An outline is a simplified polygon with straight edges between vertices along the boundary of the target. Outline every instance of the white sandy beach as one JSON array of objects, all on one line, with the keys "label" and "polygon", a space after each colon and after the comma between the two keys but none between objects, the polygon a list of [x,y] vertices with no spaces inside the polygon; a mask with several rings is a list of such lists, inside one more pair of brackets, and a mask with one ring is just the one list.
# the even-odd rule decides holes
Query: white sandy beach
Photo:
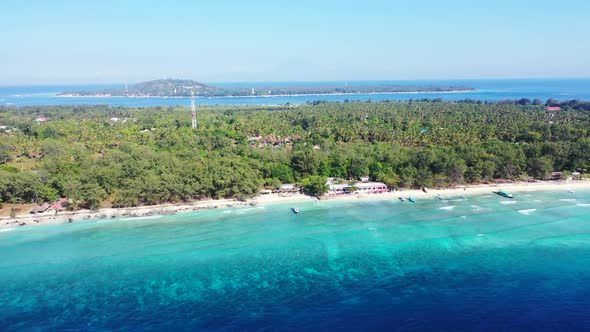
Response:
[{"label": "white sandy beach", "polygon": [[[281,204],[294,204],[314,201],[318,198],[300,194],[287,195],[283,194],[269,194],[255,197],[245,201],[240,201],[232,199],[210,200],[197,201],[178,204],[168,204],[127,208],[103,208],[96,211],[86,210],[79,210],[75,212],[63,211],[57,214],[53,211],[32,215],[34,214],[19,215],[13,218],[9,217],[0,217],[0,229],[8,229],[23,226],[73,223],[85,220],[136,217],[182,213],[205,209],[224,208]],[[532,182],[521,182],[502,184],[458,186],[454,188],[440,189],[430,189],[426,192],[419,190],[405,190],[376,194],[353,194],[334,196],[327,195],[320,198],[321,201],[328,200],[394,200],[400,197],[413,197],[417,199],[423,199],[427,198],[434,199],[438,196],[447,197],[482,195],[489,194],[500,189],[510,191],[516,195],[527,192],[590,190],[590,180],[571,182],[550,182],[546,181]]]}]

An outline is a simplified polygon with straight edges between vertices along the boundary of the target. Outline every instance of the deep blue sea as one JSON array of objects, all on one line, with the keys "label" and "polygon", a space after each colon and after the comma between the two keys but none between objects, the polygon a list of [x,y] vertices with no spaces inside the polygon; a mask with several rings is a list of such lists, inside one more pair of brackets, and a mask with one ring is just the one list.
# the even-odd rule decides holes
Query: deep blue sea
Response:
[{"label": "deep blue sea", "polygon": [[[373,101],[421,99],[421,98],[453,100],[473,99],[491,101],[526,98],[533,99],[538,98],[544,101],[550,98],[560,100],[573,99],[590,100],[590,79],[517,79],[513,80],[480,80],[414,81],[315,82],[283,82],[261,83],[214,83],[214,85],[229,87],[248,87],[297,86],[329,86],[394,84],[411,85],[461,85],[475,88],[475,91],[451,93],[413,93],[379,94],[330,95],[254,97],[241,97],[197,98],[197,104],[202,105],[263,105],[302,104],[315,100],[338,101],[350,100]],[[80,85],[76,86],[20,86],[14,87],[0,86],[0,105],[28,106],[35,105],[48,105],[105,104],[113,106],[127,106],[136,107],[190,105],[190,98],[140,98],[118,97],[58,97],[57,93],[65,91],[96,91],[106,88],[119,87],[123,89],[123,85]]]},{"label": "deep blue sea", "polygon": [[212,210],[145,218],[101,220],[65,225],[29,227],[0,232],[0,330],[25,331],[151,330],[166,331],[309,331],[466,331],[587,331],[590,327],[590,192],[557,192],[553,193],[516,194],[513,200],[491,195],[444,200],[422,199],[415,203],[392,201],[321,202],[299,205],[301,213],[294,216],[286,205]]}]

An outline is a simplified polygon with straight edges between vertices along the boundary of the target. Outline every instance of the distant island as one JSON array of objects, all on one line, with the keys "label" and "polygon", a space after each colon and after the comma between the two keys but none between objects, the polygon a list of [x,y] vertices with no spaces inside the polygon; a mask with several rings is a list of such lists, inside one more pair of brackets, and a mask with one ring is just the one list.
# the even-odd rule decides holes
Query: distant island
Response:
[{"label": "distant island", "polygon": [[370,85],[348,86],[323,86],[263,87],[240,87],[226,88],[209,85],[194,80],[162,79],[138,83],[123,89],[107,89],[99,91],[64,91],[58,96],[117,96],[140,97],[187,97],[193,94],[198,97],[230,97],[298,95],[358,94],[377,93],[414,93],[468,91],[474,90],[473,88],[464,86],[408,85]]}]

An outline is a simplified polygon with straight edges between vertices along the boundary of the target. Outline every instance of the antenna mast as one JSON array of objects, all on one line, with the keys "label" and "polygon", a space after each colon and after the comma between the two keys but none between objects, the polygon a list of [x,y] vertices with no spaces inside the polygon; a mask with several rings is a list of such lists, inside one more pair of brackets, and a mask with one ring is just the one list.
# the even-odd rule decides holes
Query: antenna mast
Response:
[{"label": "antenna mast", "polygon": [[192,122],[192,128],[195,129],[197,128],[196,111],[195,103],[194,92],[191,92],[191,104]]}]

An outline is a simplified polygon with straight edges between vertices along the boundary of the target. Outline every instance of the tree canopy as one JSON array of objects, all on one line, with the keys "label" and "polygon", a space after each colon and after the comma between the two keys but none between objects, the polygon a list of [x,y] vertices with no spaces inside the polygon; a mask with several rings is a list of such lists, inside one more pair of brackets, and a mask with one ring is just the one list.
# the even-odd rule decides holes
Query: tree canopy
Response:
[{"label": "tree canopy", "polygon": [[[0,166],[0,202],[34,202],[51,201],[58,197],[68,196],[81,207],[94,208],[107,205],[121,207],[205,198],[248,197],[256,194],[264,186],[276,186],[281,183],[304,183],[313,195],[325,191],[319,181],[329,177],[357,179],[363,175],[385,183],[392,188],[446,186],[464,183],[476,183],[501,179],[517,179],[528,176],[543,178],[552,171],[586,169],[590,168],[590,113],[581,106],[584,102],[560,103],[562,110],[547,111],[543,103],[527,101],[488,103],[473,101],[449,102],[420,100],[405,102],[378,102],[314,103],[298,106],[232,106],[198,107],[199,129],[191,129],[190,111],[184,107],[131,108],[99,106],[0,107],[0,124],[14,130],[0,133],[0,162],[8,164]],[[34,120],[41,115],[49,120],[37,125]]]}]

